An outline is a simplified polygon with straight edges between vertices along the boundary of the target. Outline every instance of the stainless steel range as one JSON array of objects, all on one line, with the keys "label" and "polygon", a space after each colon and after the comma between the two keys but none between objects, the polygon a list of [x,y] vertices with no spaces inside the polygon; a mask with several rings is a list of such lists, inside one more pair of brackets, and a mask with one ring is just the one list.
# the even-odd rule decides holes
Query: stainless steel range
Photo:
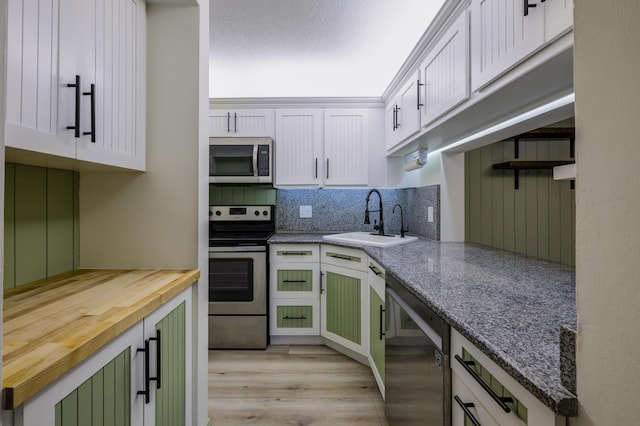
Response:
[{"label": "stainless steel range", "polygon": [[267,330],[268,326],[267,311],[267,240],[275,231],[274,206],[210,206],[209,219],[209,349],[264,349],[267,345]]}]

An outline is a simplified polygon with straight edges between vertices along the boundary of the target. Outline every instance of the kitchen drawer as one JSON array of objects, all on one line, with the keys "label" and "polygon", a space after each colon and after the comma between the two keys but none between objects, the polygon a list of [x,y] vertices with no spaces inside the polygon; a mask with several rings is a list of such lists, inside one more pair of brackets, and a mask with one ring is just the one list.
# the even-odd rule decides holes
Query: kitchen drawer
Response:
[{"label": "kitchen drawer", "polygon": [[490,415],[488,410],[482,404],[475,395],[455,373],[452,373],[452,426],[465,426],[473,424],[463,410],[460,404],[463,404],[473,417],[483,426],[499,426],[499,423]]},{"label": "kitchen drawer", "polygon": [[364,272],[368,271],[368,255],[361,250],[327,244],[321,244],[321,262],[324,264],[328,264],[347,268]]},{"label": "kitchen drawer", "polygon": [[[564,424],[565,418],[558,416],[527,390],[474,345],[456,330],[452,328],[451,335],[451,366],[453,374],[466,386],[473,396],[474,401],[462,400],[466,403],[471,402],[483,406],[496,422],[495,424],[515,426],[531,425],[552,426]],[[505,411],[494,399],[487,388],[493,390],[498,397],[512,398],[514,402],[506,402],[509,412]],[[469,368],[475,372],[477,377],[467,370],[461,361],[465,362]],[[454,399],[452,406],[461,410]],[[483,420],[478,419],[483,426],[486,424]],[[453,396],[457,390],[454,385]],[[481,380],[486,386],[482,385]]]},{"label": "kitchen drawer", "polygon": [[319,251],[319,244],[272,244],[270,247],[270,263],[283,262],[291,263],[296,262],[320,262]]},{"label": "kitchen drawer", "polygon": [[385,289],[386,285],[385,280],[385,270],[376,262],[369,258],[368,272],[369,280],[368,278],[369,284],[378,295],[381,299],[385,300]]},{"label": "kitchen drawer", "polygon": [[318,262],[314,263],[279,262],[270,264],[270,287],[271,297],[276,298],[319,298],[319,288],[320,270]]},{"label": "kitchen drawer", "polygon": [[318,336],[320,333],[319,304],[319,300],[301,299],[282,299],[272,298],[270,304],[270,335]]}]

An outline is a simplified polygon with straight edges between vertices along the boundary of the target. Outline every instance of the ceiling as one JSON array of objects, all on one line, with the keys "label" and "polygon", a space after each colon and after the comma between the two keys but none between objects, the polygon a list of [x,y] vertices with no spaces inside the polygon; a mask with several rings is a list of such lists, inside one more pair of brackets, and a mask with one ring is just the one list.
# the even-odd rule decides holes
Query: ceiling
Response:
[{"label": "ceiling", "polygon": [[257,97],[340,97],[381,96],[429,25],[445,0],[210,0],[210,97],[220,98]]}]

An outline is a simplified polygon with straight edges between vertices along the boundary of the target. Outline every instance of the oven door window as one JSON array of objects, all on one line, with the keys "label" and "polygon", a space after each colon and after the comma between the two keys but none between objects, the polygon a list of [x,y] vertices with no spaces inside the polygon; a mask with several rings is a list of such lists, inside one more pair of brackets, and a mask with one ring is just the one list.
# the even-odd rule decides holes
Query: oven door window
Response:
[{"label": "oven door window", "polygon": [[210,168],[209,172],[210,176],[255,176],[254,161],[254,145],[234,145],[230,146],[224,145],[212,145],[210,148]]},{"label": "oven door window", "polygon": [[209,302],[249,302],[254,300],[254,270],[253,259],[249,258],[233,258],[229,259],[225,258],[209,258]]}]

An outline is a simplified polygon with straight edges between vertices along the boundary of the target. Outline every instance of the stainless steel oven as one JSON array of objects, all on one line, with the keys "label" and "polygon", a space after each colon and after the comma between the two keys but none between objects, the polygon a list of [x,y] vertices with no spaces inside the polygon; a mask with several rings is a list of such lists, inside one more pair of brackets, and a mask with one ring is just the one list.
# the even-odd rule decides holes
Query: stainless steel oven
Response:
[{"label": "stainless steel oven", "polygon": [[447,426],[451,425],[451,384],[449,326],[426,305],[403,287],[391,274],[387,274],[386,314],[388,322],[385,338],[385,414],[390,425],[420,425]]},{"label": "stainless steel oven", "polygon": [[267,270],[267,241],[274,231],[273,206],[210,206],[209,277],[209,348],[214,349],[224,348],[247,349],[264,349],[267,345],[267,300],[268,277]]}]

